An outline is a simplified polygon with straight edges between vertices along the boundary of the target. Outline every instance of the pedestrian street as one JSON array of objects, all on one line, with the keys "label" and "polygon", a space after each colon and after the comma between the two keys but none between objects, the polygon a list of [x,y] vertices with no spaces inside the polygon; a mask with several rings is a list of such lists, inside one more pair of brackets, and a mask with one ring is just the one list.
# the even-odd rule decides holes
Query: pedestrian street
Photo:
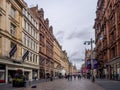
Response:
[{"label": "pedestrian street", "polygon": [[[74,80],[60,79],[56,79],[58,80],[49,81],[45,81],[40,83],[34,84],[33,84],[30,86],[25,87],[21,88],[13,88],[11,85],[10,88],[4,88],[0,89],[1,90],[106,90],[104,89],[100,86],[95,83],[93,83],[89,80],[85,79],[77,80],[78,79]],[[36,88],[31,88],[32,86],[36,86]]]}]

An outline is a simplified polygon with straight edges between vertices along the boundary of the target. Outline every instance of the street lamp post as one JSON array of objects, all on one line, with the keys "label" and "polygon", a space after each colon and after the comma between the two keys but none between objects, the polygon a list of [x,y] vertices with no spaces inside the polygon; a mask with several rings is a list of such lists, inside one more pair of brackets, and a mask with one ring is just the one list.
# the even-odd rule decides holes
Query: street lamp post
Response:
[{"label": "street lamp post", "polygon": [[92,77],[92,79],[91,77],[93,83],[95,80],[93,71],[94,69],[93,56],[92,57],[93,53],[93,45],[94,41],[91,37],[90,41],[85,41],[84,44],[92,45],[91,46],[91,56],[90,54],[91,62],[91,67],[92,73],[91,71]]}]

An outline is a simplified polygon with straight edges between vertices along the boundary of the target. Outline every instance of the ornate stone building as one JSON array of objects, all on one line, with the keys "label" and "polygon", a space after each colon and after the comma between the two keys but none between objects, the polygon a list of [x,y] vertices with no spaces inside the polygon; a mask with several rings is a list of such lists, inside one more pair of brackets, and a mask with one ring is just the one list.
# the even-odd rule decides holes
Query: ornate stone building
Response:
[{"label": "ornate stone building", "polygon": [[0,0],[0,78],[1,82],[11,82],[12,79],[15,75],[16,70],[20,69],[22,70],[24,75],[29,79],[27,80],[32,80],[36,78],[38,78],[39,75],[38,70],[39,72],[39,68],[38,45],[38,29],[39,24],[37,19],[28,8],[26,3],[22,0]]},{"label": "ornate stone building", "polygon": [[101,73],[101,78],[105,77],[110,79],[114,79],[116,80],[118,79],[118,75],[120,72],[120,34],[119,36],[120,32],[120,0],[98,0],[96,13],[95,26],[94,24],[95,31],[96,45],[97,57],[99,61],[99,68],[98,68]]},{"label": "ornate stone building", "polygon": [[66,50],[62,51],[62,57],[61,61],[62,71],[66,72],[64,73],[67,74],[69,73],[69,62],[70,64],[68,56],[66,51],[64,51]]},{"label": "ornate stone building", "polygon": [[25,5],[26,4],[22,1],[24,0],[0,0],[0,82],[2,83],[6,82],[6,83],[10,81],[14,76],[15,72],[15,70],[22,68],[23,66],[21,61],[22,57],[22,9]]},{"label": "ornate stone building", "polygon": [[55,52],[53,52],[54,66],[54,74],[55,72],[54,76],[57,77],[60,75],[62,67],[61,65],[62,53],[62,46],[60,46],[60,45],[55,37],[54,38],[54,44],[53,51]]},{"label": "ornate stone building", "polygon": [[48,75],[49,75],[53,76],[54,72],[54,68],[53,53],[53,43],[54,39],[53,30],[52,26],[49,26],[49,21],[48,19],[44,19],[44,12],[42,8],[39,10],[38,11],[38,6],[34,7],[29,8],[33,11],[33,13],[34,15],[37,16],[38,20],[39,18],[39,60],[40,64],[39,62],[40,66],[40,78],[44,78]]},{"label": "ornate stone building", "polygon": [[67,55],[67,52],[64,50],[63,52],[62,47],[59,43],[55,37],[54,42],[54,46],[53,51],[54,51],[53,55],[54,61],[54,67],[55,77],[59,76],[60,75],[64,75],[69,73],[69,59]]},{"label": "ornate stone building", "polygon": [[22,45],[23,43],[22,54],[23,64],[26,65],[30,66],[25,68],[24,69],[24,75],[30,79],[30,80],[39,79],[39,46],[38,48],[39,42],[39,21],[37,17],[35,16],[34,15],[32,11],[28,8],[27,3],[26,5],[23,9],[22,25]]}]

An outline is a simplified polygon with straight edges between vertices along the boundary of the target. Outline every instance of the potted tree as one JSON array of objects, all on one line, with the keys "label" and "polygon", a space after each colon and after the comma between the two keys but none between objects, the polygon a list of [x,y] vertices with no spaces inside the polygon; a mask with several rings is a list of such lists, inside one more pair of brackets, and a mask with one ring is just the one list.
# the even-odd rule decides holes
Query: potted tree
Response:
[{"label": "potted tree", "polygon": [[25,82],[25,77],[23,75],[23,71],[20,69],[19,68],[16,72],[15,77],[13,79],[13,84],[12,82],[13,86],[14,87],[24,87],[26,83]]}]

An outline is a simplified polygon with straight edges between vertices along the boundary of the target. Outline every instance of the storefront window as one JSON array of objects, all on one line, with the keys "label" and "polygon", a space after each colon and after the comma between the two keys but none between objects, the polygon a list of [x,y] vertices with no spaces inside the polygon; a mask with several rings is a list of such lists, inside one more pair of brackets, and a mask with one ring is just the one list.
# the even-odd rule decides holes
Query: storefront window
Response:
[{"label": "storefront window", "polygon": [[5,83],[5,71],[1,71],[0,69],[0,83]]},{"label": "storefront window", "polygon": [[5,65],[0,64],[0,83],[5,83]]}]

